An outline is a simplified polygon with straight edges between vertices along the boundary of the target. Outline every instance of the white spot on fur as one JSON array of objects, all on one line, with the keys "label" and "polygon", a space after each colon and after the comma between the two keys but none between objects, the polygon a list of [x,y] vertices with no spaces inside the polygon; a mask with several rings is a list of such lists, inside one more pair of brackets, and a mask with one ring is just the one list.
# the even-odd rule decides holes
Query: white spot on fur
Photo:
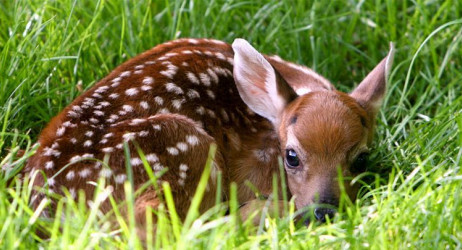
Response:
[{"label": "white spot on fur", "polygon": [[101,150],[101,151],[105,153],[111,153],[115,150],[114,149],[113,147],[106,147]]},{"label": "white spot on fur", "polygon": [[100,95],[101,94],[95,93],[92,95],[92,97],[99,98],[99,99],[104,97]]},{"label": "white spot on fur", "polygon": [[162,104],[163,106],[164,101],[162,97],[158,96],[157,95],[154,99],[154,100],[157,104],[161,106]]},{"label": "white spot on fur", "polygon": [[181,170],[179,171],[185,172],[190,168],[185,164],[180,164],[179,169]]},{"label": "white spot on fur", "polygon": [[189,89],[187,93],[188,97],[191,99],[200,98],[200,94],[195,90],[193,89]]},{"label": "white spot on fur", "polygon": [[[47,179],[48,186],[54,186],[55,184],[55,180],[52,176],[52,178],[48,178],[48,181]],[[53,191],[49,190],[51,191],[49,192],[55,192]]]},{"label": "white spot on fur", "polygon": [[210,68],[208,68],[207,71],[208,74],[211,78],[213,82],[217,84],[219,81],[219,79],[216,73]]},{"label": "white spot on fur", "polygon": [[177,110],[179,110],[184,102],[185,102],[185,99],[176,99],[172,101],[172,106]]},{"label": "white spot on fur", "polygon": [[132,106],[128,105],[123,105],[122,108],[125,112],[133,112],[133,110],[134,110]]},{"label": "white spot on fur", "polygon": [[94,155],[89,153],[86,153],[81,156],[83,158],[94,158]]},{"label": "white spot on fur", "polygon": [[92,171],[88,168],[86,168],[84,169],[79,172],[79,176],[83,177],[81,178],[85,178],[89,176],[90,176],[91,172]]},{"label": "white spot on fur", "polygon": [[168,57],[173,57],[178,55],[178,53],[172,52],[168,52],[170,53],[166,53],[165,56]]},{"label": "white spot on fur", "polygon": [[89,119],[90,122],[94,124],[100,123],[99,122],[99,120],[93,117]]},{"label": "white spot on fur", "polygon": [[180,151],[184,152],[188,150],[188,146],[187,144],[183,142],[179,142],[179,144],[178,142],[176,146]]},{"label": "white spot on fur", "polygon": [[111,105],[110,103],[106,101],[103,101],[98,104],[104,107],[107,107]]},{"label": "white spot on fur", "polygon": [[76,155],[72,157],[71,157],[69,161],[70,163],[74,163],[81,160],[82,157],[80,155]]},{"label": "white spot on fur", "polygon": [[126,90],[125,93],[127,96],[134,96],[138,94],[139,92],[137,88],[130,88]]},{"label": "white spot on fur", "polygon": [[200,73],[199,76],[201,81],[204,85],[208,87],[209,86],[211,85],[211,81],[210,76],[205,73]]},{"label": "white spot on fur", "polygon": [[167,66],[167,70],[161,71],[159,73],[171,79],[174,77],[178,69],[178,67],[172,64],[168,64]]},{"label": "white spot on fur", "polygon": [[106,167],[106,168],[101,169],[100,173],[99,171],[99,176],[104,178],[108,178],[111,177],[112,173],[112,170],[111,169]]},{"label": "white spot on fur", "polygon": [[121,78],[130,76],[131,74],[131,72],[129,71],[125,71],[121,73],[120,76]]},{"label": "white spot on fur", "polygon": [[70,181],[70,180],[74,179],[75,175],[74,171],[70,170],[72,171],[69,171],[66,175],[66,179]]},{"label": "white spot on fur", "polygon": [[208,96],[212,99],[214,100],[216,97],[213,91],[212,90],[208,90],[206,91]]},{"label": "white spot on fur", "polygon": [[141,90],[146,91],[148,91],[152,89],[152,87],[150,86],[143,85],[142,87],[141,85]]},{"label": "white spot on fur", "polygon": [[149,131],[144,130],[139,132],[138,131],[138,136],[141,137],[145,137],[149,135]]},{"label": "white spot on fur", "polygon": [[88,147],[92,146],[93,142],[90,140],[86,140],[88,141],[85,141],[83,145],[85,146],[83,147]]},{"label": "white spot on fur", "polygon": [[80,116],[81,115],[73,111],[69,111],[67,114],[68,117],[75,118],[79,118]]},{"label": "white spot on fur", "polygon": [[179,154],[179,152],[177,148],[173,147],[167,147],[166,149],[170,155],[175,156]]},{"label": "white spot on fur", "polygon": [[93,112],[95,116],[104,116],[105,113],[102,111],[96,110]]},{"label": "white spot on fur", "polygon": [[158,131],[159,131],[161,130],[161,126],[158,124],[152,126],[153,128],[154,129]]},{"label": "white spot on fur", "polygon": [[73,106],[72,109],[73,110],[77,112],[82,112],[83,111],[81,107],[79,106]]},{"label": "white spot on fur", "polygon": [[54,162],[53,161],[49,161],[45,163],[45,168],[48,169],[52,169],[54,166]]},{"label": "white spot on fur", "polygon": [[199,79],[196,76],[193,72],[187,72],[186,75],[189,80],[194,84],[199,85],[200,83]]},{"label": "white spot on fur", "polygon": [[117,184],[121,184],[124,183],[124,182],[127,178],[128,177],[124,174],[119,174],[115,177],[115,181]]},{"label": "white spot on fur", "polygon": [[136,126],[142,123],[146,122],[146,121],[145,119],[135,118],[136,119],[132,119],[129,124],[130,125],[132,126]]},{"label": "white spot on fur", "polygon": [[200,115],[204,115],[205,113],[205,108],[202,106],[198,106],[200,107],[196,108],[196,113],[198,113]]},{"label": "white spot on fur", "polygon": [[149,109],[149,104],[145,101],[141,101],[140,104],[140,106],[144,109]]},{"label": "white spot on fur", "polygon": [[76,144],[77,143],[77,139],[75,138],[71,138],[70,141],[72,144]]},{"label": "white spot on fur", "polygon": [[200,42],[196,39],[187,39],[187,42],[190,43],[194,44],[198,44]]},{"label": "white spot on fur", "polygon": [[134,74],[142,74],[143,72],[143,70],[136,70],[135,69]]},{"label": "white spot on fur", "polygon": [[172,93],[179,94],[177,95],[182,94],[184,93],[182,89],[178,86],[175,84],[171,82],[165,85],[167,91]]},{"label": "white spot on fur", "polygon": [[64,127],[68,127],[73,128],[77,127],[77,125],[73,123],[69,122],[71,121],[67,121],[62,124]]},{"label": "white spot on fur", "polygon": [[209,109],[206,109],[207,114],[212,118],[216,118],[216,116],[215,112]]},{"label": "white spot on fur", "polygon": [[119,116],[114,114],[111,114],[110,117],[110,119],[115,120],[119,119]]},{"label": "white spot on fur", "polygon": [[193,135],[187,135],[186,138],[187,143],[191,145],[191,146],[195,146],[199,144],[199,140],[197,136]]},{"label": "white spot on fur", "polygon": [[222,60],[226,60],[226,58],[223,54],[219,52],[215,52],[215,56],[219,59]]},{"label": "white spot on fur", "polygon": [[64,135],[64,134],[66,130],[66,128],[64,127],[60,127],[59,129],[58,127],[56,134],[58,137]]},{"label": "white spot on fur", "polygon": [[133,132],[129,132],[125,133],[122,137],[124,138],[124,142],[125,141],[133,140],[135,137],[135,133]]},{"label": "white spot on fur", "polygon": [[220,45],[228,45],[224,42],[219,40],[213,39],[207,39],[208,42],[210,42]]},{"label": "white spot on fur", "polygon": [[137,166],[142,165],[142,162],[140,158],[132,158],[131,157],[130,162],[132,166]]},{"label": "white spot on fur", "polygon": [[[95,93],[101,94],[106,92],[109,88],[108,86],[102,86],[100,87],[95,90]],[[89,101],[91,102],[95,101],[93,100],[94,101]]]},{"label": "white spot on fur", "polygon": [[115,88],[116,87],[120,85],[120,82],[116,82],[112,84],[111,83],[111,87]]},{"label": "white spot on fur", "polygon": [[146,156],[146,160],[151,163],[159,161],[159,160],[156,154],[152,153],[147,155]]},{"label": "white spot on fur", "polygon": [[156,173],[157,174],[164,169],[164,166],[159,163],[155,163],[152,167],[153,167],[153,169]]},{"label": "white spot on fur", "polygon": [[170,109],[165,108],[160,109],[157,113],[160,114],[169,114],[172,113],[168,110]]},{"label": "white spot on fur", "polygon": [[150,85],[154,83],[154,78],[149,76],[145,77],[144,78],[142,81],[143,84]]},{"label": "white spot on fur", "polygon": [[185,179],[186,179],[187,175],[185,172],[180,172],[179,174],[180,178]]},{"label": "white spot on fur", "polygon": [[113,93],[109,95],[109,98],[112,99],[117,99],[119,96],[119,94],[115,93]]}]

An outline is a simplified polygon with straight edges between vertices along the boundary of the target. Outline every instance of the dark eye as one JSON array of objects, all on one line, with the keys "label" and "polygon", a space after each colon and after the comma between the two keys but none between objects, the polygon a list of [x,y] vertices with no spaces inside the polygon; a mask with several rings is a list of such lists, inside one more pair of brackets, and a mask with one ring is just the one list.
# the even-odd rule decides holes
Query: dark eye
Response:
[{"label": "dark eye", "polygon": [[360,154],[359,154],[353,163],[350,168],[350,171],[353,173],[358,173],[365,172],[367,167],[368,163],[369,154],[365,152]]},{"label": "dark eye", "polygon": [[292,149],[287,149],[286,151],[286,155],[285,157],[287,166],[291,168],[295,168],[299,166],[299,159],[296,152]]}]

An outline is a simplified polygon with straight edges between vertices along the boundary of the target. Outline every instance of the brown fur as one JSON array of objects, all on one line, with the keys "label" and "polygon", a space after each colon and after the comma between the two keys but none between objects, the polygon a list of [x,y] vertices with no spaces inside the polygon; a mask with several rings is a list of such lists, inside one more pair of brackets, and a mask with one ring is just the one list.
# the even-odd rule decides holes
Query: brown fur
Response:
[{"label": "brown fur", "polygon": [[[237,182],[239,202],[244,203],[255,199],[255,193],[244,184],[250,181],[264,196],[272,193],[272,176],[276,175],[280,180],[278,157],[284,154],[288,131],[292,129],[306,153],[303,164],[309,167],[309,174],[306,168],[303,176],[294,177],[297,171],[286,169],[290,190],[289,197],[295,194],[297,209],[316,201],[315,197],[319,195],[338,199],[337,167],[341,167],[345,176],[352,176],[347,167],[356,155],[370,141],[375,113],[367,112],[368,99],[362,99],[362,106],[351,96],[336,91],[328,81],[305,67],[289,63],[274,57],[265,57],[276,70],[277,89],[288,105],[282,114],[281,125],[275,128],[267,119],[251,111],[248,105],[242,101],[234,81],[232,60],[234,53],[229,44],[205,39],[182,39],[160,45],[129,60],[118,67],[93,87],[77,98],[48,124],[39,137],[40,146],[36,154],[30,158],[24,172],[42,171],[44,175],[38,175],[33,185],[61,194],[66,190],[84,190],[86,198],[91,200],[95,187],[88,183],[103,175],[114,189],[112,195],[119,201],[124,199],[123,183],[126,172],[122,142],[127,141],[131,155],[135,189],[141,187],[149,178],[138,158],[137,147],[151,157],[150,165],[155,172],[164,167],[169,169],[159,180],[170,183],[179,215],[184,219],[204,167],[211,144],[217,144],[217,152],[208,189],[201,206],[201,212],[213,206],[215,190],[214,171],[223,171],[223,197],[227,200],[230,182]],[[136,199],[136,218],[142,228],[146,207],[155,208],[160,204],[162,193],[149,189]],[[33,207],[37,206],[44,194],[39,191],[34,191]],[[309,88],[311,93],[298,97],[292,89]],[[353,198],[356,189],[345,180],[345,186]],[[101,165],[95,159],[101,160],[109,156],[108,166]],[[254,82],[265,81],[265,77],[255,75]],[[107,201],[102,207],[103,212],[111,209]]]}]

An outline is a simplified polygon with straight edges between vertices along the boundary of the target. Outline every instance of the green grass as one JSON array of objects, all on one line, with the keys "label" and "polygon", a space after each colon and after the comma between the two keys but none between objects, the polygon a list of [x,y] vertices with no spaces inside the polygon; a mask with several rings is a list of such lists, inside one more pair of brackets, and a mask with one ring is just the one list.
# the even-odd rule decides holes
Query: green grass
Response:
[{"label": "green grass", "polygon": [[[231,216],[222,216],[226,208],[220,205],[199,217],[194,211],[185,223],[175,223],[175,217],[165,212],[171,205],[166,194],[166,204],[156,213],[159,219],[155,239],[147,238],[147,248],[244,248],[371,248],[398,249],[409,248],[462,248],[462,96],[462,2],[455,0],[440,1],[422,0],[409,1],[387,0],[364,1],[226,0],[179,0],[95,1],[18,0],[0,1],[0,166],[14,171],[0,173],[0,248],[48,249],[85,248],[140,248],[143,244],[138,240],[134,220],[123,221],[118,215],[116,221],[94,208],[87,208],[82,200],[75,202],[68,197],[61,200],[55,217],[47,219],[37,216],[46,204],[34,211],[28,207],[29,182],[7,181],[14,172],[21,168],[34,149],[32,145],[40,132],[49,120],[81,93],[77,86],[87,89],[125,60],[164,41],[180,37],[209,37],[231,42],[238,37],[247,39],[262,52],[272,54],[309,66],[328,78],[341,90],[349,91],[387,54],[389,41],[396,42],[397,52],[384,107],[379,115],[373,158],[375,165],[363,179],[366,183],[361,191],[361,196],[355,203],[343,207],[332,223],[297,228],[290,219],[267,219],[258,227],[239,224],[234,215],[236,204],[231,202]],[[101,182],[94,203],[107,197],[108,188]],[[130,195],[126,202],[129,210],[135,194],[128,182],[125,188]],[[37,236],[38,228],[51,236],[45,240]],[[17,149],[26,149],[24,157],[15,157]]]}]

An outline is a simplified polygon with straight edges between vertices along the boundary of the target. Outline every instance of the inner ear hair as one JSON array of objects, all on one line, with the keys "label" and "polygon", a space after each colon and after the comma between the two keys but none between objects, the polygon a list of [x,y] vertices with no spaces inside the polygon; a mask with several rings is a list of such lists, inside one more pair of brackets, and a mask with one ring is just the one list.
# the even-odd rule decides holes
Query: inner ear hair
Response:
[{"label": "inner ear hair", "polygon": [[272,66],[276,76],[277,85],[277,89],[280,94],[287,102],[287,104],[291,102],[297,98],[298,96],[295,91],[287,82],[277,70]]}]

